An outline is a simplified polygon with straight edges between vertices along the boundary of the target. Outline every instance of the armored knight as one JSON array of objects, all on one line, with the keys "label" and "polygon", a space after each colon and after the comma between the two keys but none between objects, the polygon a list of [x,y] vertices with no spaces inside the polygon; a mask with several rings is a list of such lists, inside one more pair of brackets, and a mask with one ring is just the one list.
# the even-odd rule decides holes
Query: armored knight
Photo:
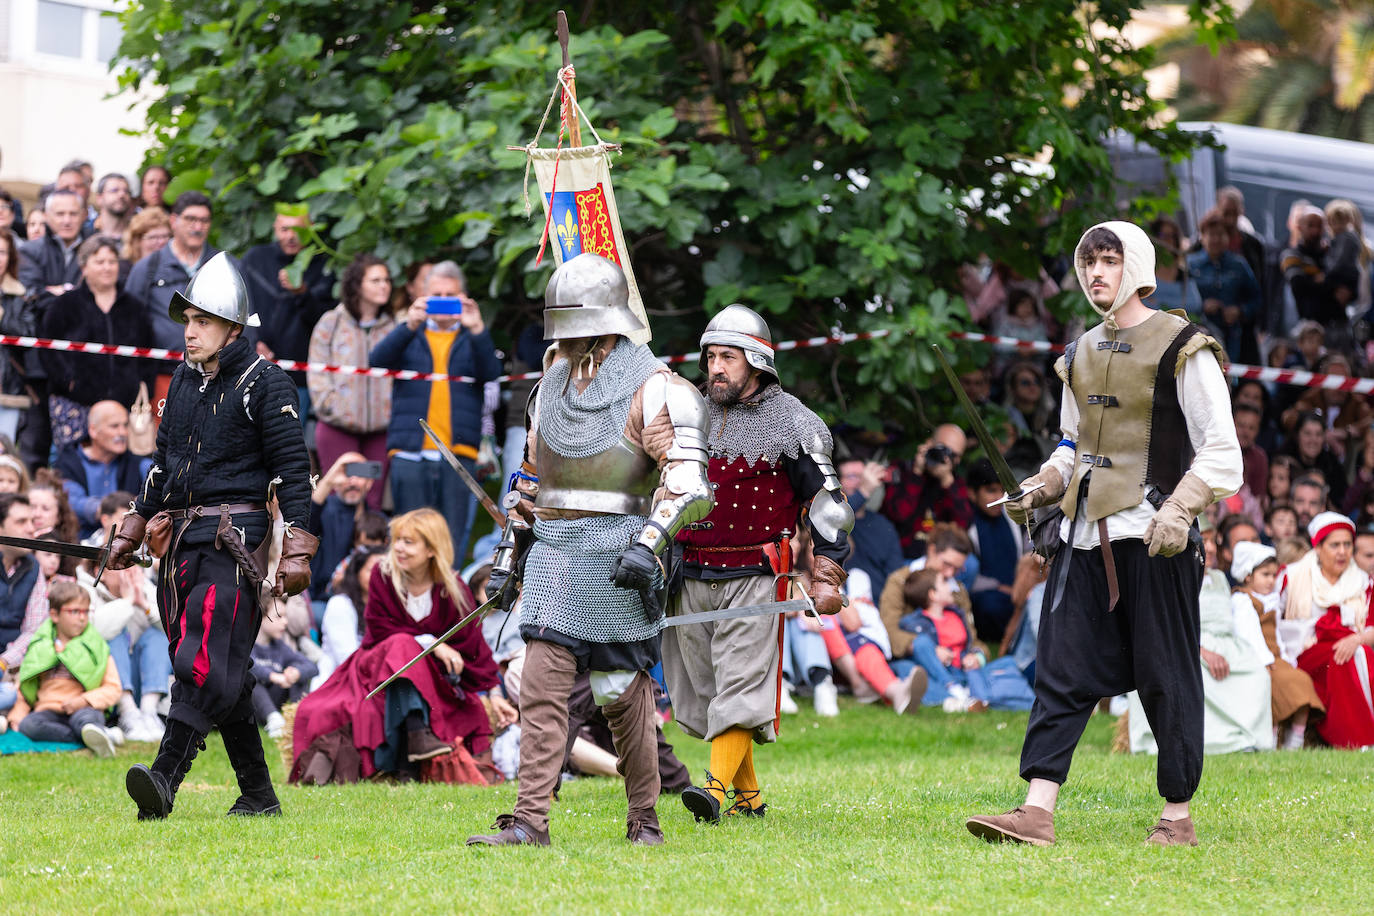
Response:
[{"label": "armored knight", "polygon": [[275,498],[286,526],[273,594],[281,598],[306,589],[318,540],[306,531],[310,501],[309,460],[298,415],[296,386],[281,368],[257,355],[243,330],[259,321],[250,311],[247,287],[225,253],[207,261],[183,293],[173,293],[169,316],[184,326],[185,359],[173,375],[150,469],[134,504],[112,542],[109,569],[125,569],[144,538],[161,561],[156,599],[168,638],[174,676],[168,725],[152,767],[136,764],[126,775],[126,789],[138,807],[138,819],[164,819],[172,810],[176,793],[210,729],[218,728],[242,792],[229,815],[280,814],[252,705],[251,651],[261,623],[259,589],[267,575],[267,554],[273,521],[266,504]]},{"label": "armored knight", "polygon": [[[730,305],[711,320],[700,339],[710,421],[709,479],[716,492],[716,506],[708,516],[686,527],[679,535],[684,582],[670,613],[681,614],[758,604],[779,598],[778,577],[790,564],[789,537],[808,525],[813,555],[808,592],[820,614],[832,614],[840,610],[853,515],[831,461],[832,437],[822,420],[779,386],[769,326],[756,312],[742,305]],[[735,802],[725,813],[763,816],[751,745],[775,741],[781,682],[780,666],[781,614],[722,619],[676,626],[664,639],[664,670],[677,721],[686,733],[712,742],[705,786],[686,789],[682,800],[698,821],[718,822],[727,793]]]},{"label": "armored knight", "polygon": [[659,636],[670,547],[681,528],[706,516],[714,502],[706,474],[706,406],[697,390],[666,368],[649,350],[623,336],[644,328],[629,308],[626,278],[614,261],[584,253],[565,262],[551,277],[545,296],[545,338],[558,341],[545,357],[545,373],[530,400],[525,468],[517,488],[533,500],[533,540],[523,560],[521,630],[527,646],[520,696],[522,734],[517,802],[513,813],[499,816],[494,834],[469,837],[469,845],[549,844],[548,815],[565,756],[569,696],[578,673],[589,671],[593,696],[609,721],[628,798],[627,838],[635,844],[658,845],[664,841],[654,808],[660,791],[657,749],[657,715],[650,669],[660,661]]},{"label": "armored knight", "polygon": [[1157,786],[1166,803],[1149,841],[1162,845],[1197,844],[1187,805],[1200,781],[1203,758],[1203,688],[1198,651],[1203,560],[1193,521],[1209,504],[1236,492],[1242,482],[1242,465],[1218,343],[1178,314],[1151,309],[1141,300],[1154,291],[1154,247],[1145,232],[1131,223],[1112,221],[1091,228],[1074,252],[1077,277],[1092,306],[1105,319],[1071,344],[1055,368],[1065,387],[1061,411],[1062,440],[1036,476],[1022,483],[1023,497],[1007,509],[1021,523],[1029,510],[1061,506],[1060,545],[1051,565],[1037,647],[1035,698],[1022,751],[1021,776],[1030,783],[1025,804],[1003,815],[971,817],[967,829],[986,840],[1053,844],[1053,810],[1083,728],[1100,699],[1136,690],[1159,745]]}]

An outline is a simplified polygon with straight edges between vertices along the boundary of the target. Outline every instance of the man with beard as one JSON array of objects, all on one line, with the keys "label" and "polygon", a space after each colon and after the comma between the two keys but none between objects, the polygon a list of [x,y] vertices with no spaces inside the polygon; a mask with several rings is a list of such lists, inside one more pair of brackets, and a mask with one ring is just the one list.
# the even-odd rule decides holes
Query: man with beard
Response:
[{"label": "man with beard", "polygon": [[[588,671],[592,696],[609,723],[628,800],[627,839],[638,846],[664,843],[655,808],[660,786],[656,709],[650,669],[659,662],[665,564],[676,532],[709,513],[713,500],[706,476],[706,409],[700,394],[627,336],[645,328],[641,319],[629,308],[627,280],[616,262],[584,252],[556,269],[545,292],[544,338],[557,341],[529,407],[526,465],[515,489],[533,498],[533,541],[524,558],[520,632],[527,644],[520,694],[521,736],[518,791],[514,812],[497,817],[494,833],[468,837],[468,846],[550,845],[549,812],[567,750],[569,699],[579,675]],[[488,587],[494,595],[506,580],[494,573]]]},{"label": "man with beard", "polygon": [[[849,534],[855,519],[831,460],[832,438],[822,420],[779,386],[769,325],[756,313],[743,305],[731,305],[713,318],[700,339],[710,418],[710,478],[716,493],[716,508],[704,519],[687,527],[677,538],[683,549],[683,588],[670,607],[674,615],[764,603],[777,598],[775,574],[788,537],[808,523],[813,541],[812,575],[807,590],[821,614],[833,614],[841,608]],[[686,789],[682,799],[697,821],[718,822],[727,797],[734,801],[727,814],[763,816],[751,744],[775,742],[780,684],[780,614],[730,618],[677,626],[663,641],[664,670],[678,723],[689,734],[712,742],[705,786]]]},{"label": "man with beard", "polygon": [[97,233],[122,238],[127,229],[133,214],[133,204],[128,181],[124,176],[115,173],[111,173],[102,177],[97,185],[97,198],[98,212],[94,222],[94,228]]}]

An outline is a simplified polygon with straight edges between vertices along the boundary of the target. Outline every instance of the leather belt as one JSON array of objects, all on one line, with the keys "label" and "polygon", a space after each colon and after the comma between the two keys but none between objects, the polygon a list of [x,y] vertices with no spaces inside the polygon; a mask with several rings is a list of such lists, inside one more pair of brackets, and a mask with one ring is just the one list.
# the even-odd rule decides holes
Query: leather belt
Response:
[{"label": "leather belt", "polygon": [[211,514],[239,514],[262,511],[266,511],[266,505],[258,503],[234,503],[230,504],[198,505],[183,509],[165,510],[169,516],[175,520],[187,520],[201,518]]}]

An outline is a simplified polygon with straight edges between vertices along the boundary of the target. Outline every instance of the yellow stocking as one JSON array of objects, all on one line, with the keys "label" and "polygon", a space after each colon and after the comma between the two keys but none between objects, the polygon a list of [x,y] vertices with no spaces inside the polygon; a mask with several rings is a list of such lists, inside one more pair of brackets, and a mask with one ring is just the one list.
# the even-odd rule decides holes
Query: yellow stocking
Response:
[{"label": "yellow stocking", "polygon": [[752,809],[757,809],[759,805],[757,799],[759,792],[759,785],[753,762],[753,748],[751,743],[734,776],[733,785],[737,792],[737,803],[742,804]]},{"label": "yellow stocking", "polygon": [[[711,741],[709,776],[713,777],[705,787],[718,801],[723,803],[726,789],[736,779],[742,763],[751,758],[752,744],[752,733],[744,728],[736,727],[723,732]],[[752,763],[750,763],[750,772],[752,775]]]}]

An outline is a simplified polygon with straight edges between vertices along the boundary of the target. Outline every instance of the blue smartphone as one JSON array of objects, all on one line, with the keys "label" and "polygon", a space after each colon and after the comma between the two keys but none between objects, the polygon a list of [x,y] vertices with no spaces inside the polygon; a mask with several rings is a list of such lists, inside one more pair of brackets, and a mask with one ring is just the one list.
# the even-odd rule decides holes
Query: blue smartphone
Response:
[{"label": "blue smartphone", "polygon": [[463,303],[461,297],[451,297],[429,296],[426,301],[427,313],[434,315],[460,315],[463,310]]}]

